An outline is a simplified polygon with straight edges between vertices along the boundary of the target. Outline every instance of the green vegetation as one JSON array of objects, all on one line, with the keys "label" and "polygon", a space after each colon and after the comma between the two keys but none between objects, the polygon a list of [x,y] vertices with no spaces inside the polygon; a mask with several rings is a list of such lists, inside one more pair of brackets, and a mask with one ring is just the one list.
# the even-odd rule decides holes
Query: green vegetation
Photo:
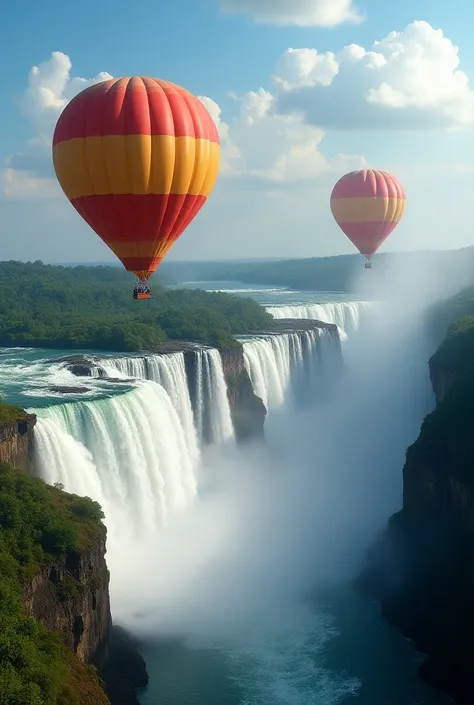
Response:
[{"label": "green vegetation", "polygon": [[40,262],[29,263],[3,262],[0,266],[0,346],[26,346],[65,349],[89,349],[126,351],[151,350],[166,339],[191,340],[221,347],[235,345],[233,334],[242,334],[271,326],[273,319],[260,305],[250,299],[196,290],[165,290],[158,283],[152,286],[153,298],[149,301],[136,301],[132,298],[133,276],[117,268],[100,266],[94,267],[64,267],[44,265]]},{"label": "green vegetation", "polygon": [[466,316],[453,323],[450,328],[448,334],[438,349],[432,357],[430,362],[432,366],[442,373],[453,375],[458,379],[464,378],[467,375],[474,375],[474,316]]},{"label": "green vegetation", "polygon": [[25,417],[25,411],[19,407],[8,403],[4,401],[0,398],[0,426],[4,425]]},{"label": "green vegetation", "polygon": [[6,464],[0,464],[0,705],[79,705],[88,702],[104,705],[108,702],[93,672],[81,664],[62,642],[59,636],[49,632],[33,619],[24,615],[21,602],[22,585],[45,563],[60,559],[71,551],[79,551],[91,545],[99,539],[103,514],[100,506],[89,499],[66,494],[57,488],[50,487],[38,479],[16,470]]},{"label": "green vegetation", "polygon": [[442,337],[456,330],[461,327],[469,326],[469,319],[474,316],[474,287],[469,287],[464,289],[454,296],[447,299],[437,304],[431,308],[428,318],[428,323],[431,329],[437,336]]},{"label": "green vegetation", "polygon": [[450,298],[433,307],[428,315],[428,322],[431,330],[442,339],[440,346],[431,359],[430,364],[433,368],[446,374],[456,375],[457,380],[469,373],[474,373],[474,287],[469,287]]},{"label": "green vegetation", "polygon": [[430,311],[429,320],[430,327],[439,336],[445,336],[430,360],[431,375],[436,386],[444,391],[444,396],[433,412],[425,418],[419,437],[408,451],[407,459],[415,465],[428,465],[439,468],[440,473],[448,472],[459,477],[471,474],[471,465],[467,460],[474,451],[474,435],[472,431],[472,420],[474,413],[474,287],[470,287],[437,305]]}]

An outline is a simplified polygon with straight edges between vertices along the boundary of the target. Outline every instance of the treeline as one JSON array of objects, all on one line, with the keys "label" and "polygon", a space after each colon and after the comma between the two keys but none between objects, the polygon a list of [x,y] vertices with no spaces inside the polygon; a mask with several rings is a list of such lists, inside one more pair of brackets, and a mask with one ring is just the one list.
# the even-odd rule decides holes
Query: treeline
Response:
[{"label": "treeline", "polygon": [[[166,262],[162,265],[162,275],[173,281],[238,281],[251,284],[263,284],[284,286],[295,289],[342,292],[350,293],[355,291],[358,278],[363,268],[364,259],[360,254],[318,258],[296,259],[285,259],[270,261],[182,263]],[[373,259],[373,266],[383,273],[393,266],[404,267],[419,267],[422,274],[429,265],[434,281],[441,283],[453,267],[462,274],[474,270],[474,248],[465,248],[460,250],[450,251],[435,251],[404,253],[379,253]]]},{"label": "treeline", "polygon": [[222,293],[210,293],[199,290],[165,290],[158,282],[152,285],[153,298],[149,301],[135,301],[132,297],[134,277],[120,269],[105,266],[87,267],[66,267],[47,265],[40,263],[2,262],[0,266],[0,346],[24,346],[66,349],[87,349],[129,351],[151,349],[166,339],[191,340],[217,346],[235,345],[234,334],[242,334],[272,326],[273,318],[255,301]]}]

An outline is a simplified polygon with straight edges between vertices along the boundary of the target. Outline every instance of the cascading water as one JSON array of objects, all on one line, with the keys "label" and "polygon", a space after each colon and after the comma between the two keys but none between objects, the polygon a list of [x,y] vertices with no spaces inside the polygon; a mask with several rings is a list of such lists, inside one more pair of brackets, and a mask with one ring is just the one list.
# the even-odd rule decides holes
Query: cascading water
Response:
[{"label": "cascading water", "polygon": [[324,329],[317,329],[277,335],[263,335],[244,340],[244,361],[255,392],[263,401],[268,410],[282,405],[287,399],[287,392],[292,388],[298,397],[309,392],[313,393],[319,384],[330,377],[329,368],[335,369],[340,361],[340,352],[338,336]]},{"label": "cascading water", "polygon": [[88,494],[103,504],[113,529],[121,526],[127,531],[153,530],[158,526],[166,526],[170,514],[189,505],[197,493],[195,454],[190,451],[180,418],[165,388],[153,382],[140,382],[134,390],[110,397],[81,402],[57,405],[38,410],[38,421],[35,431],[35,462],[38,473],[49,483],[62,482],[67,490]]},{"label": "cascading water", "polygon": [[155,381],[162,385],[168,393],[182,421],[189,444],[197,449],[196,430],[199,440],[211,444],[219,445],[233,439],[234,433],[221,358],[218,350],[211,348],[194,350],[196,358],[194,388],[192,394],[194,401],[194,416],[189,390],[183,353],[174,353],[166,355],[153,355],[142,357],[131,357],[111,358],[105,361],[100,361],[100,366],[108,377],[136,378]]},{"label": "cascading water", "polygon": [[197,458],[199,454],[198,441],[195,428],[183,352],[163,355],[151,355],[140,357],[129,357],[111,358],[100,361],[100,368],[110,378],[116,377],[147,380],[160,384],[167,392],[180,419],[183,428],[190,457]]},{"label": "cascading water", "polygon": [[362,315],[373,306],[370,302],[359,301],[344,301],[338,302],[315,303],[304,305],[295,305],[267,306],[267,311],[277,319],[312,319],[335,324],[348,335],[357,331],[360,325]]},{"label": "cascading water", "polygon": [[220,444],[231,441],[235,438],[227,393],[227,389],[222,366],[222,361],[218,350],[208,348],[196,350],[195,386],[194,394],[195,406],[195,418],[199,437],[208,443],[215,444]]}]

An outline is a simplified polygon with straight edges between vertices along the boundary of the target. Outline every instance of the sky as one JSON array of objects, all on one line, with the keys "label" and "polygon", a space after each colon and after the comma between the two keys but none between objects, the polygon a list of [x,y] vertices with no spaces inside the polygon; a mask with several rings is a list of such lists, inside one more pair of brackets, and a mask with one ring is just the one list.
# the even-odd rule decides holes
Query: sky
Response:
[{"label": "sky", "polygon": [[0,140],[0,259],[39,260],[46,262],[112,262],[115,256],[73,209],[56,182],[51,159],[51,138],[57,118],[69,100],[86,86],[106,78],[133,75],[154,76],[178,83],[200,97],[218,125],[221,143],[221,167],[217,185],[204,207],[167,256],[170,261],[264,257],[311,257],[350,253],[356,251],[332,219],[328,201],[334,183],[347,171],[368,167],[391,171],[402,183],[408,196],[404,219],[382,247],[383,251],[460,248],[474,244],[474,45],[472,41],[473,6],[466,0],[435,4],[430,0],[400,0],[396,3],[367,0],[152,0],[116,0],[113,5],[85,0],[79,5],[48,0],[29,4],[27,13],[20,3],[8,3],[3,11],[0,38],[3,95]]}]

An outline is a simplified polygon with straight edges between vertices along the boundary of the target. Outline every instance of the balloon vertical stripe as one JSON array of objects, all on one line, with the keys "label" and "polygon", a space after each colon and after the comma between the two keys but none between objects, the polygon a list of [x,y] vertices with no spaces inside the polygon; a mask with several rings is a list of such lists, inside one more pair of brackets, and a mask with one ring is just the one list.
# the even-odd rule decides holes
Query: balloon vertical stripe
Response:
[{"label": "balloon vertical stripe", "polygon": [[108,80],[87,88],[70,101],[59,118],[53,137],[53,162],[57,177],[65,194],[77,211],[122,262],[127,270],[135,272],[141,278],[148,278],[156,269],[170,248],[201,209],[212,191],[219,172],[220,150],[218,133],[214,121],[200,100],[181,87],[159,79],[133,77]]},{"label": "balloon vertical stripe", "polygon": [[406,203],[406,196],[402,185],[391,175],[386,172],[373,170],[361,170],[348,173],[339,180],[334,187],[331,196],[330,205],[333,216],[341,229],[364,256],[370,258],[395,228],[403,216]]}]

